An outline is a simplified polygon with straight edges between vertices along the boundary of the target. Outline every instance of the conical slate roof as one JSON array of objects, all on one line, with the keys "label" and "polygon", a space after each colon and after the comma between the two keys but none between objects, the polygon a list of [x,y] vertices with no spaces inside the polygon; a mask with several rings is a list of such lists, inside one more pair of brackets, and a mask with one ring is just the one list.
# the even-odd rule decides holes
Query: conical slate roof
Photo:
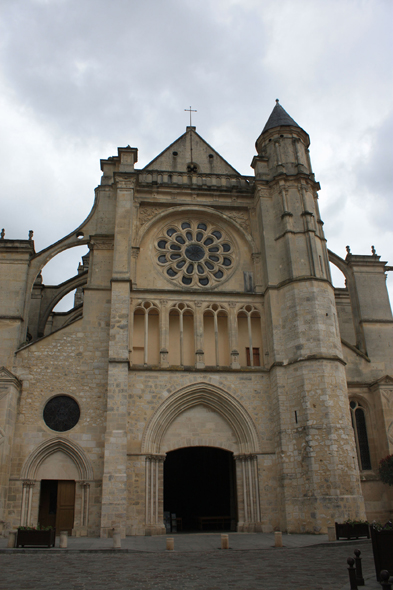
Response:
[{"label": "conical slate roof", "polygon": [[276,104],[262,132],[263,133],[273,128],[281,126],[291,126],[300,127],[288,114],[284,109],[279,103],[277,98]]}]

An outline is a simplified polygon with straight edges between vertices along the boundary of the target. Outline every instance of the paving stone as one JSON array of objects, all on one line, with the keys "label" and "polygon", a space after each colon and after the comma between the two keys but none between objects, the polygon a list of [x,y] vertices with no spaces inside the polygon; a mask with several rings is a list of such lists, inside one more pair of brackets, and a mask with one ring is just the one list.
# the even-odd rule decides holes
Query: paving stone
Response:
[{"label": "paving stone", "polygon": [[[0,549],[0,590],[15,590],[102,590],[156,589],[163,590],[220,590],[224,588],[246,590],[342,590],[349,588],[346,559],[353,554],[355,548],[361,548],[363,563],[363,570],[366,581],[365,590],[381,588],[376,582],[370,541],[325,543],[325,536],[299,535],[283,535],[284,547],[276,550],[273,546],[273,535],[249,535],[229,534],[231,550],[219,550],[220,535],[179,535],[175,537],[175,552],[165,551],[165,537],[129,537],[122,540],[122,550],[111,551],[107,539],[69,539],[69,549],[60,551],[56,549],[7,550]],[[2,538],[0,547],[5,547]],[[204,545],[205,551],[199,548]]]}]

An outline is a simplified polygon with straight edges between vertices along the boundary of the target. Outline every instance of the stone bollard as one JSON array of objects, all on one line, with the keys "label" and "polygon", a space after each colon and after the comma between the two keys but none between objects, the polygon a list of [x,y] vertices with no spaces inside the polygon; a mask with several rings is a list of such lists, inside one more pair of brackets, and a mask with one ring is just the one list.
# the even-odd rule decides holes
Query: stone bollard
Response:
[{"label": "stone bollard", "polygon": [[327,528],[328,540],[329,542],[333,542],[336,541],[336,536],[335,527],[333,526],[328,526]]},{"label": "stone bollard", "polygon": [[68,531],[60,531],[60,548],[67,548],[68,542]]},{"label": "stone bollard", "polygon": [[166,550],[171,551],[175,550],[174,549],[174,538],[167,538],[166,541]]},{"label": "stone bollard", "polygon": [[8,548],[14,548],[16,543],[16,538],[17,532],[13,531],[10,531],[8,537],[7,549]]},{"label": "stone bollard", "polygon": [[228,534],[221,534],[221,549],[229,549],[229,538]]},{"label": "stone bollard", "polygon": [[358,590],[358,588],[356,578],[356,571],[354,567],[355,560],[351,557],[350,556],[347,560],[348,567],[348,571],[350,583],[350,590]]},{"label": "stone bollard", "polygon": [[361,556],[361,552],[358,548],[354,551],[355,557],[356,579],[358,586],[364,586],[365,584],[364,579],[362,573],[362,565],[361,560],[360,554]]},{"label": "stone bollard", "polygon": [[389,572],[386,570],[382,570],[380,573],[380,581],[381,587],[385,590],[392,590],[393,577],[389,579]]},{"label": "stone bollard", "polygon": [[282,538],[282,532],[278,531],[277,530],[274,534],[275,540],[275,547],[283,547]]},{"label": "stone bollard", "polygon": [[113,534],[113,548],[116,549],[121,549],[121,535],[120,531],[114,531]]}]

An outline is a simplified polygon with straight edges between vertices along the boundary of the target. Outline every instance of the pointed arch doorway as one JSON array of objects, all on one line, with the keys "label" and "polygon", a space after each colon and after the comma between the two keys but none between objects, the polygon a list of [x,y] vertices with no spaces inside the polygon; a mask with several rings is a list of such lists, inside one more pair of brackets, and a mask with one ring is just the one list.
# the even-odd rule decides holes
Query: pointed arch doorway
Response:
[{"label": "pointed arch doorway", "polygon": [[168,452],[164,464],[164,513],[167,526],[170,525],[173,532],[187,531],[236,530],[237,522],[236,477],[235,463],[233,453],[216,447],[197,446],[181,448]]},{"label": "pointed arch doorway", "polygon": [[[237,498],[237,532],[252,532],[261,530],[261,520],[258,466],[259,444],[258,436],[253,420],[239,400],[230,392],[210,383],[200,382],[190,384],[171,393],[159,406],[151,417],[145,429],[142,440],[141,451],[145,458],[145,535],[165,534],[164,517],[164,467],[166,459],[173,451],[198,447],[224,449],[234,458],[236,465],[236,475],[233,479],[236,490],[236,496],[233,492],[232,499]],[[176,472],[181,473],[181,465]],[[227,516],[221,514],[213,516]]]}]

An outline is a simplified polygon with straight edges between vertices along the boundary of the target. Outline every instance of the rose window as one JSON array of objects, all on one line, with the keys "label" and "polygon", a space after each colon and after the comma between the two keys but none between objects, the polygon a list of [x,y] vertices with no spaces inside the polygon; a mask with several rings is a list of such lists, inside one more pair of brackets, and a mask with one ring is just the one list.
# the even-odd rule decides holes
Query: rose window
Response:
[{"label": "rose window", "polygon": [[168,225],[161,232],[156,242],[157,258],[158,263],[167,278],[187,287],[213,287],[227,278],[233,269],[234,262],[232,242],[222,229],[210,223],[203,221],[183,221]]}]

